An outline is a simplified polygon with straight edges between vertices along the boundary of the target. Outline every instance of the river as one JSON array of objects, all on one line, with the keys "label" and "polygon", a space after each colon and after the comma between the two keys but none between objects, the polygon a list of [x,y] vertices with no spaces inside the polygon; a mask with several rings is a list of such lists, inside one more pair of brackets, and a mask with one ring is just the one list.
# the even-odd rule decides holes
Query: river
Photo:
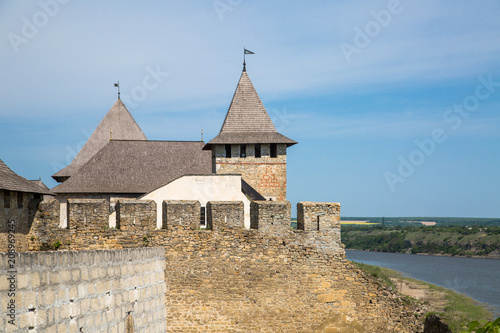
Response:
[{"label": "river", "polygon": [[495,317],[500,316],[500,260],[496,259],[489,259],[453,257],[389,253],[360,251],[356,250],[346,250],[346,256],[348,260],[384,267],[399,271],[408,276],[450,289],[468,296],[482,303],[486,303],[492,307]]}]

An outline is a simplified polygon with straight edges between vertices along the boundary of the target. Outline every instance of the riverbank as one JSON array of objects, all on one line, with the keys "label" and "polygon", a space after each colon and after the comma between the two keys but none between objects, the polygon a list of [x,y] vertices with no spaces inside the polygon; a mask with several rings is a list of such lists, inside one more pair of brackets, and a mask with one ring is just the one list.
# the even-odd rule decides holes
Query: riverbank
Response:
[{"label": "riverbank", "polygon": [[408,297],[410,301],[419,303],[420,308],[427,313],[437,314],[441,319],[449,325],[453,332],[460,332],[464,325],[469,322],[475,320],[491,320],[493,316],[492,312],[483,304],[476,301],[469,297],[445,288],[441,287],[419,280],[404,276],[401,272],[394,270],[382,267],[353,262],[358,268],[370,273],[381,280],[395,290]]},{"label": "riverbank", "polygon": [[[431,256],[442,257],[463,258],[485,259],[499,260],[500,258],[500,252],[499,250],[498,254],[491,254],[487,256],[467,255],[469,256],[461,255],[440,254],[440,253],[435,254],[427,253],[413,253],[409,252],[403,253],[406,254],[422,256]],[[400,253],[398,252],[384,252],[380,251],[364,250],[360,249],[346,248],[346,250],[352,250],[365,252],[380,253]]]},{"label": "riverbank", "polygon": [[479,226],[440,226],[420,227],[410,226],[406,227],[358,226],[343,226],[341,230],[341,238],[347,249],[365,250],[377,252],[398,253],[425,254],[496,259],[500,258],[500,227],[496,226],[489,227]]}]

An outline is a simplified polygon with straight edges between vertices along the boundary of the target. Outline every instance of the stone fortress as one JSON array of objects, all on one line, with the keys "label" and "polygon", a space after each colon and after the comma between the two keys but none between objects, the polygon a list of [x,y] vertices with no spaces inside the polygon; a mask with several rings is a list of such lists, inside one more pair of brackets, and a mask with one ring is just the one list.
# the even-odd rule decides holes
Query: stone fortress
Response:
[{"label": "stone fortress", "polygon": [[[148,141],[122,102],[116,102],[71,164],[52,176],[62,183],[51,191],[14,174],[7,166],[0,164],[0,175],[9,182],[0,181],[0,252],[0,301],[2,305],[0,325],[10,332],[408,332],[420,331],[420,322],[411,306],[386,287],[353,266],[346,260],[340,238],[340,204],[301,202],[297,205],[297,230],[291,229],[291,205],[286,199],[286,149],[297,143],[277,132],[244,68],[220,133],[210,142]],[[13,300],[16,305],[15,324],[9,323],[11,311],[5,305]]]}]

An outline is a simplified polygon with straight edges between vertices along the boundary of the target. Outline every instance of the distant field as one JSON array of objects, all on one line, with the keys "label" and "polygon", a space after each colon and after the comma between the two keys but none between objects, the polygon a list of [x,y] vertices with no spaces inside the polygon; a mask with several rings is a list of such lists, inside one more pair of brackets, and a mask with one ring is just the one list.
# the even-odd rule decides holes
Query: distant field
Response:
[{"label": "distant field", "polygon": [[378,223],[366,221],[348,220],[341,220],[341,225],[371,225],[380,224]]},{"label": "distant field", "polygon": [[500,226],[500,218],[479,218],[457,217],[358,217],[360,216],[352,217],[347,217],[341,216],[341,223],[349,221],[366,221],[370,223],[379,224],[383,222],[385,226],[421,226],[423,223],[427,225],[432,225],[435,223],[436,226]]}]

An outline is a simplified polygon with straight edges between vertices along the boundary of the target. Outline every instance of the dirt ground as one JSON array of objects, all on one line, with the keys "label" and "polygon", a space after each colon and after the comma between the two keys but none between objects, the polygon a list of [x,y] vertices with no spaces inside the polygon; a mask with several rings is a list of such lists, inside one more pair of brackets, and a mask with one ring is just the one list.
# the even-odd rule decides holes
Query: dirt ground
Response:
[{"label": "dirt ground", "polygon": [[441,292],[434,290],[430,289],[427,285],[417,283],[403,279],[395,278],[391,278],[397,288],[397,290],[403,294],[420,300],[427,301],[431,307],[437,311],[443,311],[446,305],[446,301],[445,294]]}]

